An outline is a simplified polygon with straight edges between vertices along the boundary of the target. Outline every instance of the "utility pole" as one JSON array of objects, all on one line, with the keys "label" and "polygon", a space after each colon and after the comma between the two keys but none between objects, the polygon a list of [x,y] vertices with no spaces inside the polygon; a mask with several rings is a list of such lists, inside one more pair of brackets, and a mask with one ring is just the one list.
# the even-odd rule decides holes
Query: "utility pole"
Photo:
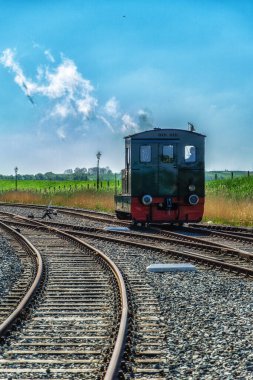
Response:
[{"label": "utility pole", "polygon": [[17,180],[18,168],[17,165],[14,169],[15,173],[15,189],[17,192]]},{"label": "utility pole", "polygon": [[102,154],[99,150],[97,154],[96,153],[97,161],[97,192],[99,189],[99,161],[101,157]]}]

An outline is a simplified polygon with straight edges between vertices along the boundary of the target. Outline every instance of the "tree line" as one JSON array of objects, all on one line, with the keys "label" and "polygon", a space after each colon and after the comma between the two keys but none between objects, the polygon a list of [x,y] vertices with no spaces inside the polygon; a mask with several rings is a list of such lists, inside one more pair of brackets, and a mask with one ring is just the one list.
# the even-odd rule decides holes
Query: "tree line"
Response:
[{"label": "tree line", "polygon": [[[62,173],[59,174],[51,172],[32,174],[17,174],[17,178],[19,180],[77,180],[95,180],[97,176],[97,167],[88,168],[78,168],[72,169],[67,169]],[[99,170],[99,174],[100,180],[111,180],[115,178],[115,175],[109,167],[102,168],[102,166]],[[0,179],[13,180],[16,178],[16,175],[4,175],[0,174]],[[116,174],[118,179],[119,174]]]}]

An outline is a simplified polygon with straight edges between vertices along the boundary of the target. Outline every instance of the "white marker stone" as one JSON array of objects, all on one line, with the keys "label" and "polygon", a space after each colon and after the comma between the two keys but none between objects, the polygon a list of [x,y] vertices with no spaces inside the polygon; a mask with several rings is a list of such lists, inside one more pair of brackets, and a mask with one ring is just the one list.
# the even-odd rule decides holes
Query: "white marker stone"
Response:
[{"label": "white marker stone", "polygon": [[118,232],[127,231],[131,230],[127,227],[113,226],[107,226],[109,227],[104,227],[104,230],[109,231],[120,231]]},{"label": "white marker stone", "polygon": [[195,272],[196,271],[196,267],[194,265],[187,263],[181,263],[163,264],[160,263],[156,264],[152,264],[147,267],[147,271],[152,272],[180,272],[191,271]]}]

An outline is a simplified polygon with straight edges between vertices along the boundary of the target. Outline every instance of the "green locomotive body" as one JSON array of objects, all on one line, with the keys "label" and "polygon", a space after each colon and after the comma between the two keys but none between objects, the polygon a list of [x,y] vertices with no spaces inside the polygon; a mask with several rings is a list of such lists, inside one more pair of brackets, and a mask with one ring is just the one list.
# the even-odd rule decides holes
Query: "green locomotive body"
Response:
[{"label": "green locomotive body", "polygon": [[205,136],[196,132],[174,129],[160,129],[154,129],[125,137],[125,168],[122,172],[122,194],[115,196],[116,214],[119,219],[130,219],[134,222],[149,223],[153,222],[164,223],[172,223],[197,222],[201,220],[203,215],[205,194],[204,189],[204,148]]}]

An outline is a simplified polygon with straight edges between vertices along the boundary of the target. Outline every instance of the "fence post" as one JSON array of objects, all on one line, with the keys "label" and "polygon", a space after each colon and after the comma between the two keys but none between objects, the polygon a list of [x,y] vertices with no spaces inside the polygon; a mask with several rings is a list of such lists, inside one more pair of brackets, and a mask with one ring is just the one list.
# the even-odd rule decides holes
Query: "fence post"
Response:
[{"label": "fence post", "polygon": [[233,171],[232,173],[231,171],[231,179],[233,179],[234,175]]},{"label": "fence post", "polygon": [[117,194],[117,179],[116,174],[115,172],[114,183],[115,190],[114,191],[116,196]]},{"label": "fence post", "polygon": [[218,178],[218,176],[216,172],[215,174],[215,180],[219,179]]},{"label": "fence post", "polygon": [[250,171],[248,171],[247,174],[248,177],[250,177]]}]

